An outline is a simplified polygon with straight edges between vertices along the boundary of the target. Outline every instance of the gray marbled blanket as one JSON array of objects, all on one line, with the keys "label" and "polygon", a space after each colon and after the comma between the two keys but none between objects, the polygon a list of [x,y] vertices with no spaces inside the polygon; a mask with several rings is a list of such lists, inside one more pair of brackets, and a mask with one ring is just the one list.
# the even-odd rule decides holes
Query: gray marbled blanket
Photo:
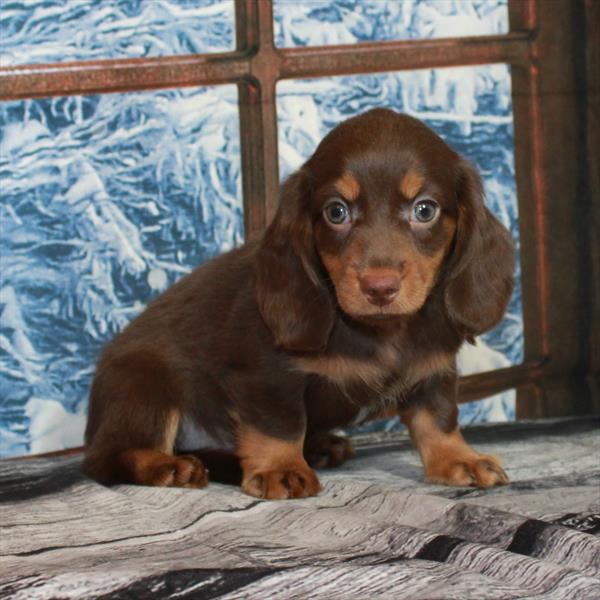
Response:
[{"label": "gray marbled blanket", "polygon": [[423,483],[418,457],[403,434],[357,437],[357,457],[338,470],[320,472],[324,490],[318,497],[304,500],[258,501],[227,485],[212,484],[204,490],[173,489],[120,486],[108,489],[88,480],[79,470],[80,458],[0,461],[0,596],[18,599],[53,598],[233,598],[422,599],[600,599],[600,420],[591,418],[478,427],[468,430],[465,437],[481,451],[500,455],[513,484],[489,490],[449,488]]}]

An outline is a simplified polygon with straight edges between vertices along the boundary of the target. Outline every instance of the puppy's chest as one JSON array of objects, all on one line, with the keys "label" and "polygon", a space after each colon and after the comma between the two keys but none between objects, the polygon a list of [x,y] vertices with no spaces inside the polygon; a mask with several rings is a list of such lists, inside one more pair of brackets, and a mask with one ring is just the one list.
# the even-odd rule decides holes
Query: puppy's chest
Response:
[{"label": "puppy's chest", "polygon": [[334,386],[346,397],[359,403],[369,402],[373,400],[398,401],[415,385],[420,381],[438,373],[447,372],[453,370],[454,360],[451,354],[433,350],[416,355],[401,352],[391,344],[379,348],[369,357],[359,357],[337,352],[332,352],[313,357],[298,357],[293,359],[293,369],[315,376],[324,382]]}]

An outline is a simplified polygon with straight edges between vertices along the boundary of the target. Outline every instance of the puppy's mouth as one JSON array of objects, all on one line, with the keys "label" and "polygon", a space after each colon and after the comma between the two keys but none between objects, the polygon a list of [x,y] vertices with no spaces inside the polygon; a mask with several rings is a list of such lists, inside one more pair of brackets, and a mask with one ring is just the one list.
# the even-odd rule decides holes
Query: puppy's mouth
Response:
[{"label": "puppy's mouth", "polygon": [[408,315],[400,313],[374,313],[370,314],[365,314],[347,315],[354,319],[367,323],[381,324],[386,323],[395,322],[407,317]]},{"label": "puppy's mouth", "polygon": [[424,302],[412,301],[406,298],[399,298],[397,302],[391,303],[387,305],[379,307],[374,306],[365,301],[357,301],[349,302],[347,298],[337,296],[339,309],[350,319],[368,324],[379,325],[393,324],[411,317],[422,308]]},{"label": "puppy's mouth", "polygon": [[410,316],[411,313],[404,312],[394,307],[384,307],[369,312],[358,310],[348,310],[338,302],[339,309],[349,318],[353,320],[369,324],[384,324],[396,322]]}]

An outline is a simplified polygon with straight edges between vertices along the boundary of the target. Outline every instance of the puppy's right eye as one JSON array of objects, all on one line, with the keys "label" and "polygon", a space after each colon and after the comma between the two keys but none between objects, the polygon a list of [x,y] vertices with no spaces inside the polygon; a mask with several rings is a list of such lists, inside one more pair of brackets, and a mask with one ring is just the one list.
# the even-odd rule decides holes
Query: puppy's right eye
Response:
[{"label": "puppy's right eye", "polygon": [[326,221],[334,228],[345,228],[350,224],[352,220],[350,211],[345,203],[337,199],[328,203],[323,210],[323,214]]}]

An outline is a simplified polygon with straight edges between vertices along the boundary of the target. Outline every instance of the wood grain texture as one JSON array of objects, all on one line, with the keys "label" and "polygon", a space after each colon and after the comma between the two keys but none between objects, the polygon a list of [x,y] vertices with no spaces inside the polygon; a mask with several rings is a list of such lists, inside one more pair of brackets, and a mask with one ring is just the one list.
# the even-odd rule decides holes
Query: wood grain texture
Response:
[{"label": "wood grain texture", "polygon": [[0,462],[0,596],[20,599],[51,598],[429,598],[591,598],[600,584],[600,539],[592,533],[600,533],[600,420],[590,419],[479,427],[466,431],[466,439],[483,452],[501,455],[513,484],[488,490],[424,484],[419,461],[406,436],[383,434],[354,439],[358,455],[340,469],[319,472],[325,489],[317,498],[265,502],[243,495],[237,488],[213,483],[203,490],[125,486],[106,488],[87,479],[79,469],[80,457]]}]

